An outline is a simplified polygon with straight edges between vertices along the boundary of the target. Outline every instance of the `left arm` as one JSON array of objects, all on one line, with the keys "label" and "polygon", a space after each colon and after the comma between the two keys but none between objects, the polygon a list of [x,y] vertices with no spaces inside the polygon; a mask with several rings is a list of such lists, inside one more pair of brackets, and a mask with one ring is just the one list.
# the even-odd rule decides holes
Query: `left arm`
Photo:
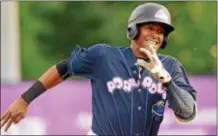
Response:
[{"label": "left arm", "polygon": [[181,63],[175,60],[175,61],[172,67],[172,71],[170,75],[172,78],[169,82],[163,83],[163,86],[166,87],[167,93],[167,95],[169,106],[172,110],[173,109],[175,116],[176,114],[176,118],[179,121],[185,122],[190,121],[195,117],[197,110],[196,102],[196,92],[193,88],[189,82],[188,77],[188,75],[185,69],[181,64]]},{"label": "left arm", "polygon": [[149,62],[144,61],[146,60],[139,59],[137,60],[137,64],[145,68],[152,73],[155,78],[161,82],[166,89],[167,91],[167,96],[170,108],[174,111],[174,113],[179,121],[181,121],[186,122],[191,120],[195,117],[196,113],[195,94],[196,93],[189,83],[185,70],[180,64],[176,62],[174,65],[176,66],[173,68],[174,72],[170,75],[163,66],[157,55],[155,51],[150,46],[150,50],[149,50],[142,48],[141,51],[147,55],[150,60]]},{"label": "left arm", "polygon": [[183,89],[177,85],[174,81],[169,81],[171,82],[163,84],[166,88],[167,92],[167,96],[170,108],[172,108],[176,117],[178,120],[179,121],[185,122],[190,121],[195,118],[196,112],[196,108],[195,101],[193,97],[188,91]]}]

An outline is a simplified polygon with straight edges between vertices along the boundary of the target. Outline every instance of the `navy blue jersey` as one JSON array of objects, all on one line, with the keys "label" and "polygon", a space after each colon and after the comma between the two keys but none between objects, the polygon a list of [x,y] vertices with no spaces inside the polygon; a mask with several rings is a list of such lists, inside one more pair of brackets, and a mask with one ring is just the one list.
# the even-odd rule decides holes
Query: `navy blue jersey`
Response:
[{"label": "navy blue jersey", "polygon": [[[148,136],[157,135],[160,125],[162,121],[167,97],[166,90],[162,86],[160,82],[153,78],[150,72],[136,65],[137,58],[134,55],[131,48],[117,48],[104,44],[98,44],[86,49],[78,47],[73,51],[68,61],[68,72],[91,79],[92,91],[92,109],[93,113],[92,122],[92,128],[93,132],[99,135],[146,135]],[[175,58],[163,55],[159,55],[159,58],[165,68],[171,75],[175,83],[183,89],[190,92],[195,100],[195,92],[189,82],[184,68]]]}]

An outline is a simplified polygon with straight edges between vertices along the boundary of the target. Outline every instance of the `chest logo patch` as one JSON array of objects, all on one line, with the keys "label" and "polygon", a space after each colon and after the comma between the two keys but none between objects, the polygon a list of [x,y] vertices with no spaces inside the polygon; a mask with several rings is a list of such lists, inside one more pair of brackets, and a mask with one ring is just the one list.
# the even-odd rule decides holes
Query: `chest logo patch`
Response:
[{"label": "chest logo patch", "polygon": [[154,117],[154,118],[156,121],[160,121],[164,113],[164,109],[165,105],[164,107],[164,101],[162,100],[160,100],[152,106],[152,113]]},{"label": "chest logo patch", "polygon": [[161,100],[159,101],[155,104],[152,106],[152,113],[153,113],[159,116],[163,116],[164,110],[164,101]]}]

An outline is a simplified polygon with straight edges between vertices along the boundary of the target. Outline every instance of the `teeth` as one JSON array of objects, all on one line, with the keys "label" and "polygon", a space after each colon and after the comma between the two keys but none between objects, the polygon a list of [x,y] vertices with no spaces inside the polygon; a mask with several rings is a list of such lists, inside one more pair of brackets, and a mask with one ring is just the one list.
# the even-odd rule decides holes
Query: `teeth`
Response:
[{"label": "teeth", "polygon": [[155,45],[157,43],[154,41],[148,40],[147,43],[150,44]]}]

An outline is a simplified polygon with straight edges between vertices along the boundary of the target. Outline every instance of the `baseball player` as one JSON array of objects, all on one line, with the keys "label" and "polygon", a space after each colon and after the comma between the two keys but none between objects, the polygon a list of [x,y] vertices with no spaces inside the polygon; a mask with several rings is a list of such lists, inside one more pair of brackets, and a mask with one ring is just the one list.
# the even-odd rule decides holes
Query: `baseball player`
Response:
[{"label": "baseball player", "polygon": [[69,77],[75,75],[79,75],[87,78],[91,80],[92,92],[92,110],[93,112],[91,129],[89,134],[104,135],[138,135],[153,136],[157,135],[160,125],[162,121],[166,102],[173,111],[177,120],[185,122],[192,120],[196,114],[196,91],[191,85],[184,67],[178,60],[170,56],[158,54],[158,50],[166,47],[169,34],[175,29],[171,24],[171,19],[169,11],[162,5],[155,3],[145,3],[135,8],[131,14],[128,23],[127,36],[131,41],[131,46],[126,48],[119,48],[113,47],[107,44],[97,44],[85,49],[77,46],[68,58],[51,67],[26,91],[11,105],[1,118],[1,129],[4,125],[6,132],[12,123],[17,123],[25,117],[29,104],[36,98],[51,88],[65,80]]}]

